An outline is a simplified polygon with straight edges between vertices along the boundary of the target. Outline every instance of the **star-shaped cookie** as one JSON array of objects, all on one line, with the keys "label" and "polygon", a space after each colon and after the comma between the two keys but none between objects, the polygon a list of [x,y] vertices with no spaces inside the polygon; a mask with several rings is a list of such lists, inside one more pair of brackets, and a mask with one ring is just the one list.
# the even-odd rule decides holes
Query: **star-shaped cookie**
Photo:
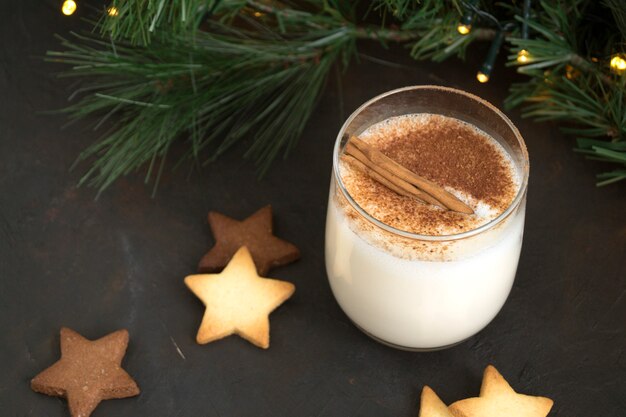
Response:
[{"label": "star-shaped cookie", "polygon": [[65,397],[68,402],[70,413],[73,417],[88,417],[100,402],[107,399],[124,398],[138,395],[140,391],[136,383],[121,367],[121,363],[127,348],[129,337],[127,330],[119,330],[94,341],[90,341],[71,329],[61,328],[60,333],[61,359],[32,379],[31,388],[37,392],[53,396]]},{"label": "star-shaped cookie", "polygon": [[199,344],[205,344],[233,334],[237,334],[260,348],[269,348],[269,314],[292,295],[296,287],[291,283],[274,279],[263,278],[258,275],[249,250],[244,246],[239,249],[221,273],[217,274],[206,274],[190,275],[185,278],[185,285],[205,304],[206,308],[196,339]]},{"label": "star-shaped cookie", "polygon": [[424,386],[421,396],[420,405],[419,417],[454,417],[443,402],[430,387]]},{"label": "star-shaped cookie", "polygon": [[449,409],[455,417],[546,417],[553,405],[553,401],[548,398],[525,395],[516,393],[494,366],[490,365],[485,369],[479,397],[470,398],[458,401],[450,405]]},{"label": "star-shaped cookie", "polygon": [[300,252],[296,246],[273,235],[272,214],[271,205],[262,208],[243,221],[238,221],[216,212],[209,212],[208,221],[216,243],[201,260],[198,267],[198,272],[203,273],[217,272],[224,268],[238,249],[243,246],[248,247],[260,275],[264,276],[272,267],[281,266],[297,260],[300,256]]}]

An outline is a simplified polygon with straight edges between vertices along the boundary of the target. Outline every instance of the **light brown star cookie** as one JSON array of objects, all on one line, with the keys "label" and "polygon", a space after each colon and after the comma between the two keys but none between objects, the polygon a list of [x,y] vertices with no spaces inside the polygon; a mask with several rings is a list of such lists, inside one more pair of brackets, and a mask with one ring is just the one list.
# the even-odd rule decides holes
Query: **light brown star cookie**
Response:
[{"label": "light brown star cookie", "polygon": [[450,412],[447,407],[443,402],[430,387],[424,386],[421,396],[420,405],[419,417],[454,417]]},{"label": "light brown star cookie", "polygon": [[470,398],[458,401],[450,405],[449,409],[455,417],[546,417],[554,402],[549,398],[525,395],[516,393],[498,371],[493,366],[489,365],[484,372],[482,384],[479,397]]},{"label": "light brown star cookie", "polygon": [[295,286],[288,282],[260,277],[257,273],[251,254],[246,247],[242,247],[235,254],[224,270],[218,274],[206,274],[190,275],[185,278],[185,285],[205,304],[206,308],[196,339],[199,344],[205,344],[233,334],[237,334],[260,348],[269,348],[269,314],[292,295],[295,290]]},{"label": "light brown star cookie", "polygon": [[198,267],[198,272],[203,273],[217,272],[224,268],[238,249],[243,246],[248,247],[260,275],[264,276],[272,268],[290,263],[300,258],[300,252],[296,246],[273,235],[272,212],[271,205],[262,208],[243,221],[238,221],[216,212],[209,212],[208,221],[216,243],[201,260]]},{"label": "light brown star cookie", "polygon": [[121,367],[121,363],[127,348],[129,337],[127,330],[119,330],[94,341],[90,341],[71,329],[61,328],[60,335],[61,359],[32,379],[31,388],[37,392],[53,396],[66,397],[70,412],[73,417],[88,417],[102,400],[131,397],[138,395],[140,391],[136,383]]}]

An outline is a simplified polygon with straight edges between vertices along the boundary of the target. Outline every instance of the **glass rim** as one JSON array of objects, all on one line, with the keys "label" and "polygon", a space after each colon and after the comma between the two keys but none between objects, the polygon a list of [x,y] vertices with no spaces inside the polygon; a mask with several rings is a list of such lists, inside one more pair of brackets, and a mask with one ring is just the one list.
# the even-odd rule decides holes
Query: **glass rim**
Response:
[{"label": "glass rim", "polygon": [[[498,225],[512,213],[521,203],[526,193],[529,175],[529,157],[526,145],[520,132],[506,115],[496,107],[487,101],[473,94],[455,88],[433,85],[418,85],[399,88],[382,93],[367,101],[357,108],[346,120],[339,131],[333,150],[333,172],[334,178],[345,198],[356,211],[367,220],[376,226],[393,234],[416,240],[431,241],[446,241],[459,240],[480,234]],[[395,228],[373,217],[358,204],[347,191],[339,173],[339,156],[342,140],[348,125],[367,107],[379,100],[391,95],[414,90],[436,90],[459,94],[486,107],[502,119],[512,131],[519,144],[523,157],[522,178],[517,195],[505,210],[495,218],[476,228],[464,232],[445,235],[424,235]]]}]

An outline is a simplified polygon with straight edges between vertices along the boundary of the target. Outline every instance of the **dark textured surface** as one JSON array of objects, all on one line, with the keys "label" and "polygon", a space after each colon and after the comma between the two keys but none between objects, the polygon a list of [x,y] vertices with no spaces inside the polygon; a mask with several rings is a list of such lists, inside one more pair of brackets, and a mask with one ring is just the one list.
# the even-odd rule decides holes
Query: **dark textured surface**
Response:
[{"label": "dark textured surface", "polygon": [[[415,64],[405,59],[401,48],[384,51],[372,45],[367,53],[410,64],[410,69],[391,68],[365,61],[353,66],[343,79],[343,111],[333,79],[292,158],[278,162],[265,180],[257,184],[253,168],[234,151],[215,164],[190,176],[184,169],[165,176],[154,200],[138,175],[120,180],[96,202],[93,190],[74,188],[80,173],[67,171],[79,151],[98,136],[83,123],[61,131],[64,118],[36,113],[63,106],[72,88],[52,75],[60,68],[35,58],[57,46],[52,35],[80,26],[78,17],[61,17],[57,2],[1,2],[0,9],[0,410],[1,416],[68,416],[64,401],[34,393],[29,389],[29,379],[59,358],[59,328],[66,325],[93,339],[123,327],[130,331],[130,346],[123,365],[143,389],[140,397],[102,403],[92,416],[416,416],[421,387],[428,383],[447,402],[478,394],[483,367],[492,362],[520,392],[545,395],[556,400],[551,416],[586,416],[621,417],[626,414],[626,273],[624,257],[626,253],[626,183],[597,190],[592,174],[601,168],[571,152],[572,139],[562,136],[554,125],[521,121],[517,112],[509,113],[527,140],[532,162],[525,241],[515,286],[502,312],[484,331],[454,349],[424,354],[396,351],[372,341],[353,327],[334,301],[326,279],[323,259],[324,225],[333,140],[344,118],[362,102],[388,89],[413,84],[435,83],[467,89],[500,106],[512,73],[498,68],[491,83],[479,85],[473,76],[485,49],[475,48],[469,63]],[[193,341],[204,307],[182,284],[212,242],[205,216],[212,209],[242,219],[269,202],[274,207],[276,235],[294,243],[303,251],[300,262],[274,270],[272,276],[296,283],[297,293],[271,316],[271,348],[265,352],[234,336],[202,347]]]}]

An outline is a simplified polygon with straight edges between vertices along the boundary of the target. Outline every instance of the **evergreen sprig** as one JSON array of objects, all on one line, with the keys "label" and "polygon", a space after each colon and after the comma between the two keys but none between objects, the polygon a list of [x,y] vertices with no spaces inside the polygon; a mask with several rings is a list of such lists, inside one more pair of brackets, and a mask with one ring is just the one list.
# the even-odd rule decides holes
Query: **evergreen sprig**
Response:
[{"label": "evergreen sprig", "polygon": [[[98,127],[115,114],[118,127],[106,133],[105,138],[89,147],[79,156],[79,161],[95,157],[95,162],[82,180],[103,190],[118,177],[130,173],[149,161],[147,180],[151,177],[159,159],[164,159],[171,144],[183,134],[189,144],[188,156],[198,159],[204,150],[210,149],[208,161],[216,158],[247,134],[255,139],[246,154],[259,161],[262,174],[280,151],[289,152],[302,130],[318,97],[329,69],[336,60],[351,50],[351,37],[347,36],[345,28],[324,29],[295,38],[279,40],[275,33],[269,32],[267,37],[234,28],[221,27],[210,32],[198,33],[192,43],[185,38],[153,39],[148,48],[135,48],[123,43],[112,44],[96,39],[77,36],[81,43],[62,41],[67,50],[59,56],[66,62],[71,62],[75,69],[67,75],[93,78],[97,81],[86,90],[94,92],[66,110],[74,119],[97,113],[103,115]],[[163,166],[162,160],[157,180]]]},{"label": "evergreen sprig", "polygon": [[[504,4],[489,1],[375,0],[365,7],[358,2],[343,0],[274,1],[270,0],[114,0],[88,36],[76,35],[70,40],[62,39],[63,52],[49,52],[49,59],[73,66],[64,76],[79,77],[85,84],[75,92],[80,100],[65,110],[72,118],[101,117],[95,128],[104,129],[104,136],[81,153],[77,161],[94,160],[81,182],[104,190],[117,178],[147,165],[146,181],[159,179],[168,150],[177,139],[187,141],[189,150],[181,161],[212,161],[245,137],[251,142],[245,155],[255,160],[262,175],[276,157],[292,150],[311,113],[333,65],[347,66],[360,39],[405,43],[414,59],[444,60],[451,56],[462,57],[474,41],[490,40],[502,32],[511,51],[508,65],[516,65],[528,81],[512,85],[506,107],[526,105],[522,115],[540,120],[556,120],[565,124],[566,131],[578,137],[578,151],[590,157],[619,165],[617,169],[599,176],[599,186],[626,178],[626,115],[623,104],[626,89],[623,76],[610,73],[608,62],[612,55],[625,51],[626,17],[622,0],[540,1],[525,11],[520,3]],[[461,16],[470,12],[474,18],[472,31],[464,37],[455,30]],[[530,53],[525,63],[516,62],[517,53],[523,49]],[[525,21],[531,36],[519,29]],[[375,23],[372,14],[381,16]]]},{"label": "evergreen sprig", "polygon": [[420,30],[422,36],[411,45],[410,55],[415,59],[431,59],[440,62],[453,55],[463,58],[467,47],[481,32],[475,31],[466,36],[460,35],[455,28],[459,18],[459,11],[455,8],[451,8],[444,2],[433,0],[425,0],[421,6],[403,23],[402,28],[406,30]]},{"label": "evergreen sprig", "polygon": [[509,55],[509,65],[518,65],[518,72],[530,76],[529,82],[512,84],[511,93],[505,104],[508,109],[523,103],[528,103],[523,112],[523,117],[531,117],[539,121],[555,120],[563,123],[565,132],[578,138],[576,151],[587,155],[591,159],[617,164],[622,167],[599,175],[597,185],[601,186],[625,179],[626,157],[626,113],[624,102],[626,96],[626,83],[623,76],[611,74],[609,62],[613,55],[623,51],[626,29],[623,7],[616,7],[616,2],[612,0],[599,4],[582,0],[561,4],[542,1],[536,20],[528,22],[534,36],[527,39],[511,37],[512,52],[523,50],[530,51],[530,55],[524,64],[517,62],[517,53]]}]

